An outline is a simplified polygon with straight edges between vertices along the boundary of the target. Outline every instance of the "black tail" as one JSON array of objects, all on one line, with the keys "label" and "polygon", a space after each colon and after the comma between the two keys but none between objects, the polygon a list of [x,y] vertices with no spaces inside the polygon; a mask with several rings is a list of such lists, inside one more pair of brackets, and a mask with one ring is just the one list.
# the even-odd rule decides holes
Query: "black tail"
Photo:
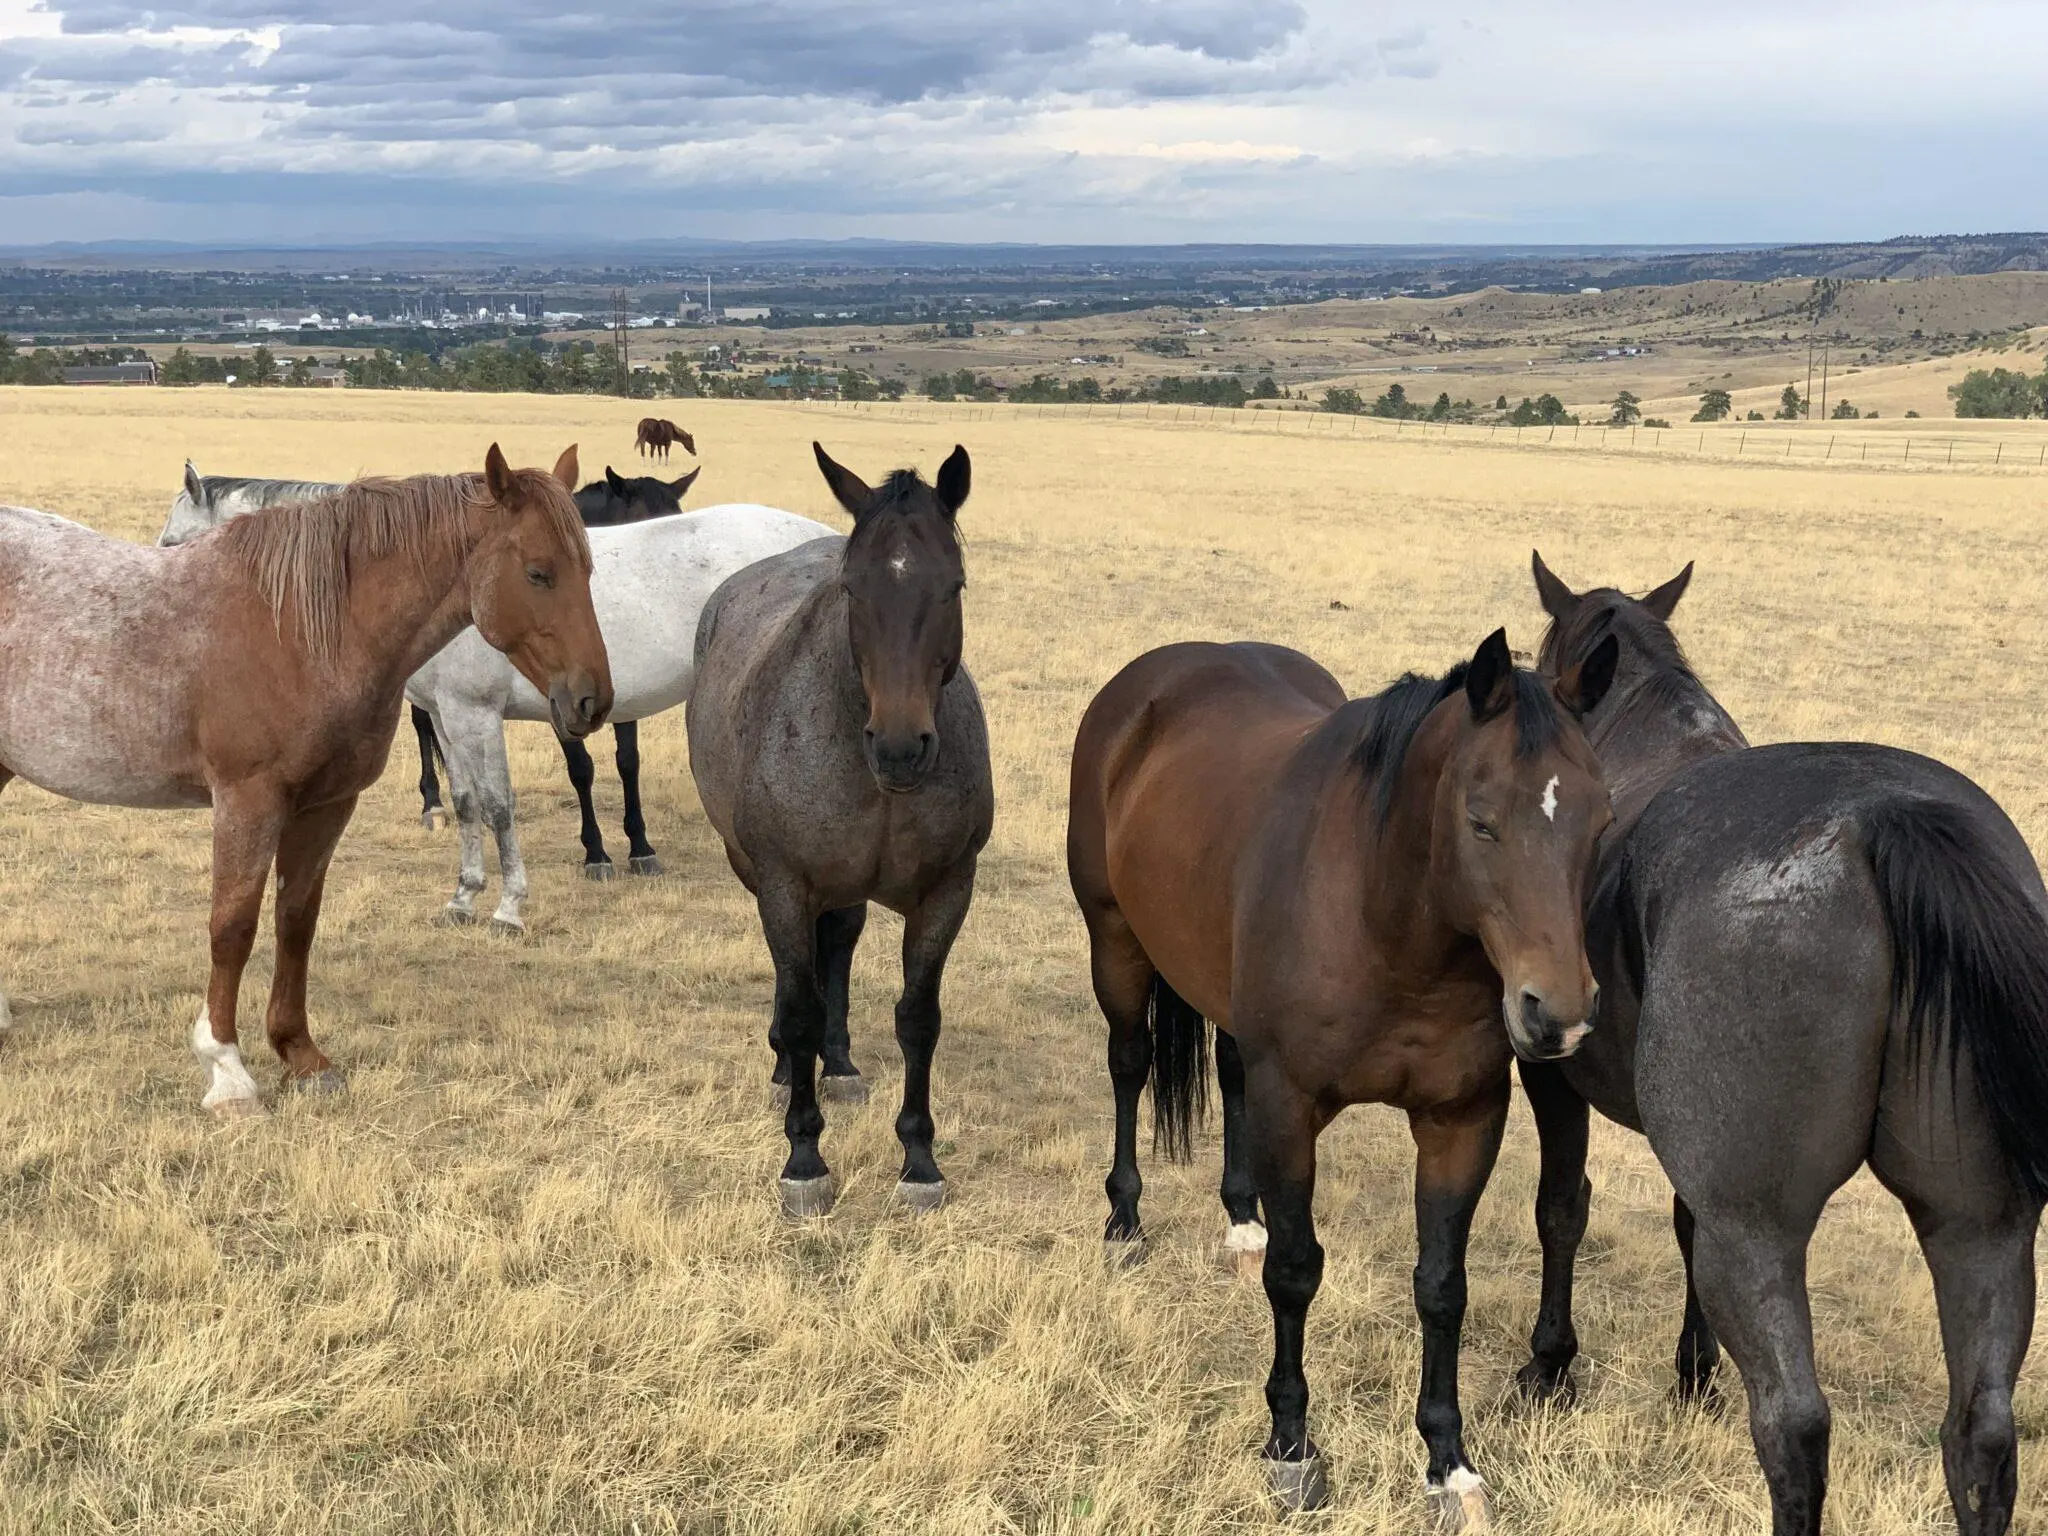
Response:
[{"label": "black tail", "polygon": [[1153,1040],[1151,1083],[1154,1113],[1154,1148],[1176,1162],[1191,1162],[1193,1125],[1206,1117],[1208,1097],[1209,1047],[1207,1020],[1172,989],[1162,976],[1155,975],[1150,995],[1149,1022]]},{"label": "black tail", "polygon": [[1952,1071],[1958,1044],[1967,1048],[1978,1092],[1991,1112],[1996,1136],[2018,1179],[2037,1199],[2048,1195],[2048,926],[2033,890],[2018,877],[2004,851],[1992,846],[1963,807],[1935,801],[1906,801],[1875,808],[1861,818],[1893,947],[1893,1001],[1915,1047],[1948,1045]]}]

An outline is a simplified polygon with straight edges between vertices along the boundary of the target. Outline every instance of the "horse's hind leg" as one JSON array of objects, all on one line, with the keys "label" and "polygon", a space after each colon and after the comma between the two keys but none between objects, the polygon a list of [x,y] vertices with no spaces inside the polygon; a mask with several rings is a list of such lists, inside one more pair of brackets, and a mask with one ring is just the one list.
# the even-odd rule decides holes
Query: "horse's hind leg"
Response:
[{"label": "horse's hind leg", "polygon": [[276,962],[266,1022],[269,1041],[285,1066],[289,1085],[324,1092],[338,1091],[346,1080],[311,1039],[307,1014],[307,979],[310,957],[332,854],[356,806],[354,796],[299,816],[285,826],[277,849]]},{"label": "horse's hind leg", "polygon": [[445,826],[446,820],[434,765],[438,747],[430,714],[418,705],[411,705],[410,717],[416,733],[421,761],[419,786],[422,798],[422,825],[431,830]]},{"label": "horse's hind leg", "polygon": [[[2017,1445],[2011,1394],[2028,1345],[2035,1314],[2034,1244],[2041,1206],[2015,1188],[1966,1069],[1952,1101],[1947,1073],[1932,1074],[1940,1084],[1941,1104],[1905,1104],[1907,1090],[1894,1092],[1888,1071],[1886,1112],[1874,1141],[1871,1164],[1878,1177],[1905,1203],[1933,1277],[1950,1385],[1949,1403],[1942,1430],[1944,1470],[1960,1536],[1999,1536],[2010,1526],[2017,1495]],[[1969,1111],[1951,1117],[1950,1102]]]},{"label": "horse's hind leg", "polygon": [[1244,1279],[1258,1279],[1261,1273],[1268,1240],[1266,1229],[1259,1219],[1256,1184],[1250,1160],[1246,1131],[1245,1078],[1243,1063],[1233,1035],[1220,1028],[1215,1032],[1215,1064],[1222,1106],[1223,1169],[1220,1192],[1228,1223],[1221,1256],[1225,1267]]},{"label": "horse's hind leg", "polygon": [[1674,1361],[1676,1376],[1675,1395],[1680,1402],[1709,1403],[1716,1400],[1715,1380],[1721,1355],[1719,1343],[1701,1305],[1694,1274],[1696,1219],[1682,1197],[1673,1196],[1673,1228],[1683,1261],[1686,1283],[1685,1313]]},{"label": "horse's hind leg", "polygon": [[905,1155],[896,1195],[899,1200],[917,1210],[934,1210],[944,1199],[948,1188],[935,1160],[933,1145],[935,1127],[929,1104],[931,1064],[941,1029],[940,993],[944,967],[972,900],[976,861],[970,856],[958,862],[906,917],[902,951],[904,988],[896,1009],[896,1034],[904,1064],[903,1099],[895,1127]]},{"label": "horse's hind leg", "polygon": [[856,946],[863,931],[868,914],[866,903],[822,914],[817,923],[817,944],[825,995],[825,1022],[821,1092],[828,1101],[864,1103],[869,1095],[868,1084],[851,1060],[849,1027],[850,972]]},{"label": "horse's hind leg", "polygon": [[1119,910],[1108,906],[1083,906],[1090,940],[1091,973],[1095,995],[1108,1025],[1107,1054],[1115,1101],[1115,1135],[1112,1167],[1104,1183],[1110,1209],[1104,1232],[1105,1256],[1114,1264],[1128,1264],[1143,1256],[1145,1242],[1139,1206],[1143,1183],[1137,1160],[1137,1128],[1140,1102],[1152,1068],[1153,1044],[1148,1014],[1149,1002],[1157,971]]},{"label": "horse's hind leg", "polygon": [[639,784],[641,762],[636,721],[615,724],[616,765],[621,784],[624,803],[623,828],[629,840],[629,874],[657,877],[662,872],[656,851],[647,838]]}]

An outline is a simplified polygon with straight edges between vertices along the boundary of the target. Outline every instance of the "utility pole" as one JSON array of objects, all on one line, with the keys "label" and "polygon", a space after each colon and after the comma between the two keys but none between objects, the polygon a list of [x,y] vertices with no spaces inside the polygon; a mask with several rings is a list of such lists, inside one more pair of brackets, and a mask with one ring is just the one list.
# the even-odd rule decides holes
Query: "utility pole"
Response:
[{"label": "utility pole", "polygon": [[1808,350],[1807,387],[1805,401],[1802,408],[1802,414],[1810,418],[1811,410],[1813,375],[1813,336],[1810,330],[1808,341]]},{"label": "utility pole", "polygon": [[630,394],[630,367],[628,333],[628,312],[626,291],[620,287],[612,292],[612,323],[615,358],[615,392],[622,396]]},{"label": "utility pole", "polygon": [[1823,346],[1821,409],[1823,421],[1827,419],[1828,374],[1829,355],[1831,351],[1831,340]]}]

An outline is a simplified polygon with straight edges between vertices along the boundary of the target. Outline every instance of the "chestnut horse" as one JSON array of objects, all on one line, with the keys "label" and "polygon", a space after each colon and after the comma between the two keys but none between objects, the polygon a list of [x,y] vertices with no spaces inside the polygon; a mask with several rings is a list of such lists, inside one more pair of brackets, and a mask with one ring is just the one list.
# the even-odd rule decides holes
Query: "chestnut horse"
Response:
[{"label": "chestnut horse", "polygon": [[1611,679],[1616,649],[1600,648],[1555,687],[1513,666],[1503,630],[1442,679],[1407,676],[1376,697],[1348,702],[1337,680],[1305,655],[1269,644],[1171,644],[1132,661],[1090,703],[1074,746],[1068,844],[1069,875],[1089,933],[1094,990],[1108,1022],[1117,1129],[1106,1238],[1112,1257],[1127,1256],[1141,1239],[1135,1133],[1140,1090],[1152,1076],[1157,1140],[1183,1155],[1205,1092],[1206,1022],[1213,1021],[1224,1106],[1224,1200],[1237,1253],[1262,1251],[1275,1335],[1265,1456],[1275,1491],[1289,1507],[1314,1507],[1326,1497],[1326,1475],[1308,1429],[1302,1334],[1323,1266],[1311,1212],[1318,1134],[1347,1104],[1388,1103],[1407,1112],[1417,1149],[1415,1298],[1424,1349],[1416,1422],[1427,1447],[1429,1497],[1449,1529],[1484,1528],[1489,1497],[1465,1454],[1456,1384],[1468,1231],[1506,1126],[1511,1058],[1563,1058],[1585,1037],[1596,994],[1580,922],[1599,836],[1610,820],[1607,791],[1575,716],[1597,703]]},{"label": "chestnut horse", "polygon": [[650,454],[666,462],[672,445],[679,443],[691,454],[695,454],[694,440],[688,432],[674,423],[663,418],[643,418],[638,425],[636,437],[636,452]]},{"label": "chestnut horse", "polygon": [[264,1113],[237,1044],[237,999],[271,869],[276,866],[276,963],[265,1026],[291,1085],[335,1090],[344,1079],[310,1037],[306,1011],[307,970],[329,861],[360,794],[384,770],[407,677],[472,623],[549,697],[557,728],[580,736],[598,727],[612,705],[609,665],[589,594],[590,553],[572,499],[577,451],[566,450],[552,473],[511,469],[494,443],[480,475],[361,480],[319,500],[253,512],[185,546],[139,548],[46,513],[0,507],[0,785],[15,776],[73,800],[146,808],[213,807],[212,973],[191,1041],[207,1080],[202,1106],[226,1118]]}]

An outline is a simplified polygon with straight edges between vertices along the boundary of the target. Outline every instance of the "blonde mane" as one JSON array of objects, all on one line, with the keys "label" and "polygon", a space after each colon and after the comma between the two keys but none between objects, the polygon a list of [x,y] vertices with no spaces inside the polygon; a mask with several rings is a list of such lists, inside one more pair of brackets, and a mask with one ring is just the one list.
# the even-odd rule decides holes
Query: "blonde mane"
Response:
[{"label": "blonde mane", "polygon": [[[354,574],[370,563],[394,554],[409,556],[420,569],[461,564],[472,546],[471,512],[494,506],[481,474],[360,478],[319,500],[271,507],[227,522],[214,536],[238,558],[270,606],[280,630],[288,604],[296,617],[303,645],[316,661],[331,658],[339,644],[348,593]],[[529,503],[537,501],[547,513],[556,536],[588,572],[591,552],[573,500],[546,471],[518,470],[513,478]]]}]

